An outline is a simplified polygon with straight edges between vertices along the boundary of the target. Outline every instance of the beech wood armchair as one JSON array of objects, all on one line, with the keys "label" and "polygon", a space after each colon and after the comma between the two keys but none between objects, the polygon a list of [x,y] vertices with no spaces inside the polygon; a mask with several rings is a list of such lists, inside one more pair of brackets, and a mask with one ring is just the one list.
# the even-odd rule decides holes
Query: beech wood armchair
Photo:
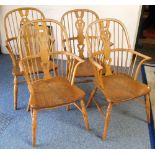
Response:
[{"label": "beech wood armchair", "polygon": [[[150,123],[150,101],[149,96],[150,88],[146,85],[137,80],[138,74],[140,70],[141,65],[146,61],[152,59],[147,56],[137,52],[131,49],[131,47],[128,35],[126,28],[122,22],[116,19],[107,18],[109,19],[101,19],[96,21],[92,23],[88,26],[86,36],[89,54],[90,61],[93,65],[94,69],[95,81],[95,87],[91,94],[88,102],[88,106],[90,105],[94,97],[97,90],[101,91],[105,97],[108,103],[108,107],[105,116],[100,105],[96,101],[95,103],[99,111],[103,113],[105,122],[104,126],[103,137],[104,141],[107,137],[107,132],[110,119],[110,115],[112,110],[113,105],[117,105],[126,101],[135,99],[141,96],[145,96],[146,102],[145,107],[146,105],[146,110],[148,123]],[[93,40],[90,36],[97,36]],[[110,46],[110,42],[114,43]],[[103,74],[103,70],[105,70],[105,74]]]},{"label": "beech wood armchair", "polygon": [[[23,72],[20,71],[19,66],[19,52],[18,48],[19,46],[17,40],[18,32],[21,26],[26,22],[31,20],[40,19],[44,19],[45,17],[43,13],[39,10],[35,8],[27,7],[23,8],[19,8],[9,11],[5,16],[4,20],[4,24],[6,36],[6,47],[10,55],[12,61],[13,67],[12,73],[14,78],[14,107],[15,111],[17,108],[17,104],[18,88],[18,84],[23,81],[20,81],[19,83],[18,78],[19,76],[23,76]],[[38,59],[37,61],[39,61]]]},{"label": "beech wood armchair", "polygon": [[[79,65],[75,76],[76,78],[85,77],[90,77],[94,76],[93,72],[93,68],[88,58],[88,49],[87,49],[85,37],[86,31],[87,26],[92,22],[100,18],[99,17],[94,11],[87,9],[73,9],[75,10],[71,10],[64,13],[61,18],[61,23],[63,24],[67,31],[71,48],[72,53],[73,53],[79,56],[80,58],[85,59],[85,62]],[[91,82],[88,79],[86,80],[79,81],[79,83],[84,82]]]},{"label": "beech wood armchair", "polygon": [[[32,144],[35,145],[36,143],[37,114],[41,110],[47,110],[64,106],[71,105],[71,104],[77,107],[82,113],[85,124],[86,129],[90,129],[89,128],[88,118],[84,100],[85,93],[81,89],[74,85],[74,79],[76,70],[79,65],[84,62],[82,59],[71,53],[70,49],[69,42],[66,31],[62,25],[57,21],[50,19],[44,20],[36,20],[28,23],[23,26],[20,31],[19,40],[20,50],[20,67],[23,72],[27,82],[30,94],[29,103],[30,108],[32,117]],[[46,27],[50,26],[53,31],[50,36],[46,28]],[[43,71],[43,75],[39,74],[38,68],[39,62],[41,67]],[[49,69],[51,62],[54,69],[56,66],[58,70],[49,71]],[[64,44],[63,39],[65,39],[65,48],[64,50]],[[36,60],[39,58],[40,59],[38,64]],[[53,41],[53,35],[55,36]],[[80,106],[78,102],[78,101],[80,101]]]}]

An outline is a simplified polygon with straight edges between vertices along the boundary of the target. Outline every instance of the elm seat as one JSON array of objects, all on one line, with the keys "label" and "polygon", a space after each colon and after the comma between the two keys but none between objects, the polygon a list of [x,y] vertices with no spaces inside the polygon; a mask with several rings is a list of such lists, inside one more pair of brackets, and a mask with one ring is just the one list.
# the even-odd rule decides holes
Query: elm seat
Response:
[{"label": "elm seat", "polygon": [[[77,71],[75,75],[77,77],[94,77],[94,71],[92,63],[88,60],[90,59],[85,59],[84,63],[80,64],[78,68],[77,67]],[[105,74],[105,67],[103,70],[103,74]]]},{"label": "elm seat", "polygon": [[76,86],[71,84],[67,79],[59,77],[53,77],[53,78],[46,80],[39,80],[35,82],[32,84],[33,92],[30,99],[30,106],[33,108],[41,109],[42,108],[48,108],[60,106],[71,103],[75,102],[75,101],[83,99],[85,95],[84,91],[80,89]]},{"label": "elm seat", "polygon": [[125,74],[114,74],[110,76],[104,76],[103,78],[104,90],[104,94],[107,98],[108,102],[111,102],[116,103],[133,99],[138,97],[143,96],[148,93],[150,92],[150,88],[146,85],[136,80],[134,80],[129,76]]},{"label": "elm seat", "polygon": [[80,64],[78,68],[77,67],[76,77],[93,77],[94,76],[93,67],[93,66],[89,60],[90,59],[86,59],[84,63]]}]

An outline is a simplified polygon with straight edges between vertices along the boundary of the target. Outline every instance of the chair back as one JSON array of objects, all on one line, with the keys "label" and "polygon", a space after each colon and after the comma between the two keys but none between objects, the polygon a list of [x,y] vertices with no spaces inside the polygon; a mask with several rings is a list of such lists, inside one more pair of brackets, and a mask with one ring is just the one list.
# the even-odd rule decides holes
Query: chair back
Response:
[{"label": "chair back", "polygon": [[63,24],[67,31],[69,38],[71,48],[72,52],[73,53],[77,55],[82,58],[88,58],[87,48],[86,44],[85,35],[87,26],[92,22],[98,19],[99,19],[99,17],[94,11],[86,9],[73,9],[75,10],[71,10],[63,14],[63,16],[61,18],[61,23]]},{"label": "chair back", "polygon": [[86,35],[88,50],[90,57],[91,58],[92,58],[104,68],[106,69],[106,74],[104,75],[111,75],[113,71],[113,73],[124,73],[129,75],[132,76],[134,75],[136,71],[136,67],[137,55],[131,52],[131,48],[130,41],[129,39],[127,30],[124,24],[120,21],[116,19],[108,18],[106,19],[100,19],[90,24],[87,29]]},{"label": "chair back", "polygon": [[[22,71],[23,71],[28,83],[30,84],[38,80],[43,79],[49,79],[53,77],[60,77],[65,78],[68,80],[72,83],[73,83],[73,77],[75,73],[75,69],[79,63],[78,59],[74,59],[74,55],[70,53],[70,49],[68,37],[65,28],[58,21],[50,19],[46,19],[44,20],[37,20],[29,22],[25,24],[21,27],[20,32],[18,39],[19,43],[20,59],[20,66]],[[39,74],[39,70],[40,66],[43,73],[44,74]],[[49,72],[51,67],[53,68],[53,71]],[[64,44],[64,38],[65,40],[65,45]],[[66,47],[65,49],[64,46]],[[39,61],[36,60],[41,60]]]},{"label": "chair back", "polygon": [[26,8],[19,8],[9,11],[5,16],[4,20],[4,24],[6,36],[6,46],[8,50],[9,54],[10,54],[13,61],[13,65],[16,65],[17,61],[15,61],[19,59],[19,54],[17,38],[19,31],[20,27],[26,22],[31,21],[29,20],[41,19],[45,19],[45,17],[43,13],[38,9],[29,7],[24,7]]}]

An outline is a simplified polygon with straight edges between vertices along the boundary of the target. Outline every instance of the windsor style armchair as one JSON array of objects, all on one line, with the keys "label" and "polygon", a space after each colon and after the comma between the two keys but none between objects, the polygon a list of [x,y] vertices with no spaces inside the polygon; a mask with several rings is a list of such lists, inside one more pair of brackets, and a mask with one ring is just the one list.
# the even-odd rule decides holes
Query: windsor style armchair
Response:
[{"label": "windsor style armchair", "polygon": [[[97,19],[99,19],[99,16],[94,11],[86,9],[74,9],[76,10],[71,10],[63,14],[63,15],[61,18],[61,23],[63,24],[67,31],[71,48],[72,53],[73,53],[79,56],[80,58],[85,59],[85,62],[79,65],[75,77],[79,78],[82,77],[90,77],[94,76],[93,72],[93,68],[88,58],[88,51],[87,49],[85,37],[86,29],[89,24]],[[89,82],[90,80],[83,80],[79,82]]]},{"label": "windsor style armchair", "polygon": [[[18,32],[21,26],[26,22],[31,20],[40,19],[45,19],[45,17],[43,13],[39,10],[35,8],[31,8],[27,7],[28,8],[18,8],[10,11],[5,15],[4,22],[5,29],[6,35],[6,47],[9,53],[12,60],[13,68],[12,72],[14,79],[14,107],[15,111],[17,108],[17,104],[18,88],[18,84],[23,81],[18,81],[18,77],[21,76],[23,76],[23,72],[20,71],[19,66],[19,52],[18,48],[19,46],[17,40]],[[41,69],[40,65],[39,68],[40,72],[42,72]],[[41,61],[38,58],[37,62]]]},{"label": "windsor style armchair", "polygon": [[[112,110],[113,105],[116,105],[129,100],[135,99],[141,96],[145,96],[146,102],[146,110],[148,123],[150,123],[150,103],[149,96],[150,88],[146,85],[137,80],[137,77],[140,70],[141,65],[147,60],[152,59],[147,56],[132,50],[131,47],[127,31],[123,23],[116,19],[101,19],[92,23],[88,26],[86,36],[89,54],[90,56],[90,60],[93,65],[94,69],[95,81],[95,87],[91,94],[88,103],[88,107],[93,99],[97,90],[97,89],[101,91],[105,97],[108,104],[106,114],[104,117],[105,122],[103,134],[103,139],[105,140],[107,136],[107,132],[110,119],[110,115]],[[103,112],[101,107],[96,101],[95,103],[100,112]],[[97,36],[93,39],[88,36]],[[112,46],[108,46],[111,41],[113,44]],[[105,74],[103,74],[103,69],[105,70]]]},{"label": "windsor style armchair", "polygon": [[[85,93],[81,89],[74,85],[74,81],[75,73],[77,68],[83,61],[82,59],[71,53],[70,49],[69,42],[66,31],[62,25],[58,22],[54,20],[37,20],[30,22],[22,26],[19,37],[20,61],[20,67],[23,72],[27,82],[30,94],[29,103],[30,108],[32,117],[32,144],[35,145],[36,141],[37,113],[41,110],[46,110],[60,107],[70,105],[75,105],[82,113],[85,124],[86,129],[89,129],[89,126],[87,112],[85,106],[84,100]],[[53,69],[56,65],[58,70],[49,71],[49,66],[52,61]],[[47,31],[46,27],[49,27],[53,29],[53,34],[49,35]],[[38,65],[40,65],[43,71],[43,75],[39,74]],[[40,60],[40,64],[36,63],[38,57]],[[63,39],[66,40],[64,45]],[[55,36],[53,41],[53,35]],[[80,101],[80,106],[78,102],[78,101]],[[64,46],[66,47],[64,50]]]}]

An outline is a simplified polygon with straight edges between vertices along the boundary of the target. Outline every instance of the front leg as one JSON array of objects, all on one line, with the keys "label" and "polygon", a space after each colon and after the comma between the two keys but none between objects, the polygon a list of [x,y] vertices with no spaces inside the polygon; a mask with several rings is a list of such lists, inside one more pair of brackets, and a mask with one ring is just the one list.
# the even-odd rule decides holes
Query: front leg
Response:
[{"label": "front leg", "polygon": [[82,101],[81,99],[80,103],[82,111],[82,113],[85,125],[86,129],[89,130],[89,126],[88,115],[86,109],[86,107],[83,99]]},{"label": "front leg", "polygon": [[150,97],[148,93],[146,96],[146,101],[145,105],[146,109],[147,119],[148,123],[150,123]]},{"label": "front leg", "polygon": [[104,127],[103,136],[102,135],[103,140],[106,140],[107,136],[108,126],[109,126],[110,116],[112,109],[112,103],[109,103],[106,114],[105,123]]},{"label": "front leg", "polygon": [[91,103],[96,93],[97,89],[96,85],[95,87],[92,91],[88,100],[86,107],[90,106]]},{"label": "front leg", "polygon": [[33,109],[32,110],[32,145],[35,146],[36,144],[36,136],[37,122],[37,110]]},{"label": "front leg", "polygon": [[17,108],[17,104],[18,94],[18,77],[16,76],[14,76],[14,110],[18,109]]}]

